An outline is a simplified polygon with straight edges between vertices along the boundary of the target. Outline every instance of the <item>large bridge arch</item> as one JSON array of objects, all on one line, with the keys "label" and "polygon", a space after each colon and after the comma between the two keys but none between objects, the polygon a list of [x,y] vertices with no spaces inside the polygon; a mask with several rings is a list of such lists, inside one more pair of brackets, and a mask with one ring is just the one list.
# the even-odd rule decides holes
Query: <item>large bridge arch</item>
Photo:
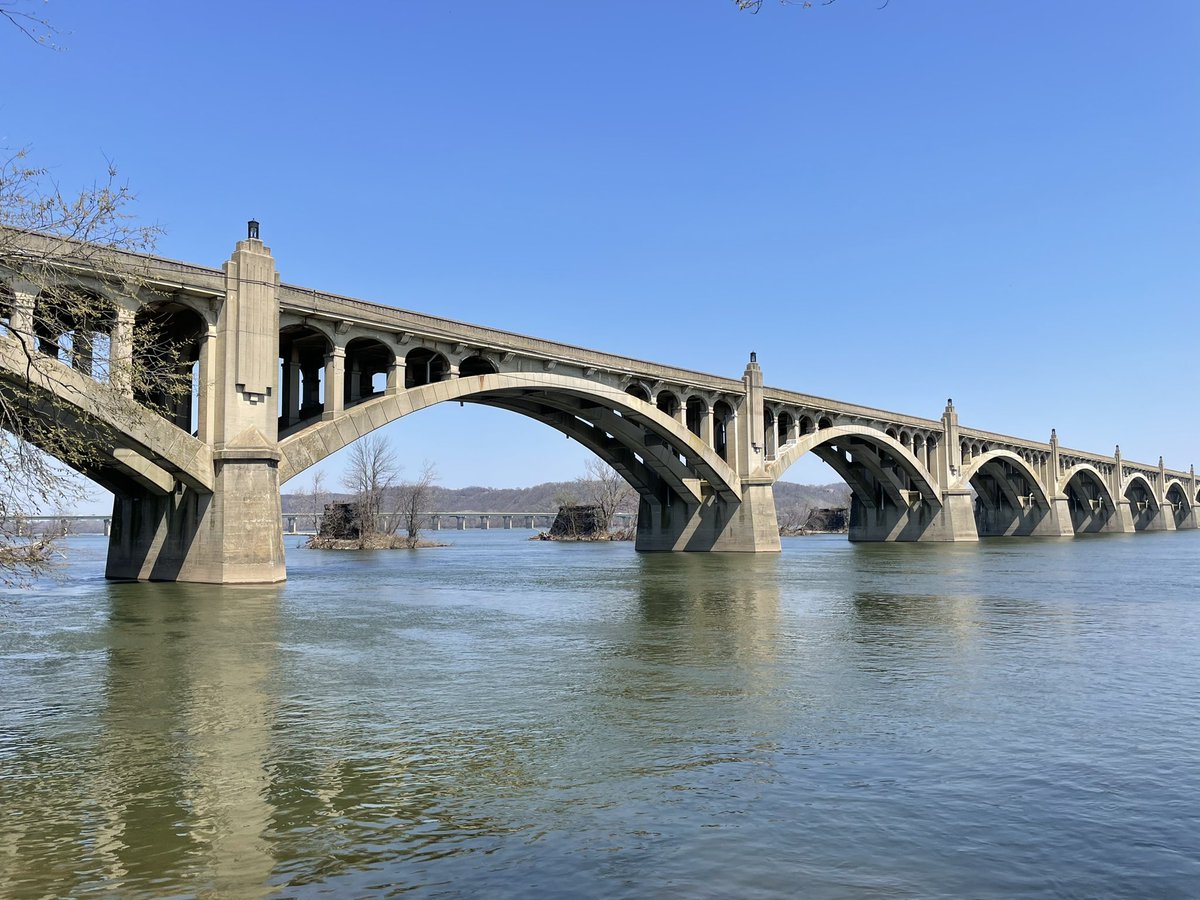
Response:
[{"label": "large bridge arch", "polygon": [[964,467],[959,477],[959,484],[965,486],[973,483],[979,474],[986,469],[995,469],[998,463],[1007,464],[1022,475],[1032,489],[1033,499],[1039,505],[1048,508],[1050,504],[1050,498],[1039,475],[1029,462],[1015,452],[1002,449],[992,449],[972,459],[969,465]]},{"label": "large bridge arch", "polygon": [[1154,487],[1145,475],[1135,472],[1126,479],[1122,485],[1123,498],[1128,506],[1134,530],[1139,531],[1162,526],[1162,522],[1158,521],[1161,510],[1161,505]]},{"label": "large bridge arch", "polygon": [[977,536],[967,494],[952,496],[953,506],[947,506],[936,480],[918,457],[896,437],[870,426],[829,424],[813,432],[799,435],[766,470],[772,481],[778,481],[791,465],[810,451],[837,472],[852,490],[849,538],[853,541],[929,541],[974,540]]},{"label": "large bridge arch", "polygon": [[[853,426],[830,426],[801,436],[794,442],[773,462],[767,466],[767,472],[773,481],[779,481],[787,469],[808,452],[814,452],[829,464],[828,455],[836,458],[836,454],[825,453],[822,449],[829,445],[836,446],[840,438],[843,442],[861,442],[882,449],[898,463],[912,480],[912,489],[918,490],[922,497],[933,504],[940,505],[940,494],[930,473],[911,451],[886,432],[867,427]],[[837,466],[830,463],[836,470]]]},{"label": "large bridge arch", "polygon": [[990,449],[971,458],[958,477],[957,487],[973,491],[975,495],[975,517],[977,530],[981,536],[1024,536],[1036,534],[1063,534],[1062,526],[1054,520],[1051,498],[1037,472],[1028,461],[1015,452],[1004,449]]},{"label": "large bridge arch", "polygon": [[1119,518],[1116,502],[1103,473],[1091,463],[1078,463],[1064,471],[1059,478],[1056,494],[1067,498],[1073,529],[1077,533],[1091,533],[1114,530],[1118,530]]},{"label": "large bridge arch", "polygon": [[[385,425],[436,404],[451,401],[473,402],[507,408],[569,432],[582,434],[585,423],[639,456],[646,465],[700,501],[704,492],[700,480],[726,500],[740,500],[741,490],[737,473],[707,445],[681,423],[652,404],[617,388],[570,376],[523,372],[473,375],[434,382],[365,402],[335,419],[316,423],[281,440],[280,480],[282,484],[341,448]],[[579,420],[579,426],[568,425],[558,414]]]},{"label": "large bridge arch", "polygon": [[1191,498],[1186,485],[1178,479],[1171,479],[1167,482],[1164,494],[1175,524],[1176,528],[1186,527],[1193,517],[1195,508],[1195,500]]}]

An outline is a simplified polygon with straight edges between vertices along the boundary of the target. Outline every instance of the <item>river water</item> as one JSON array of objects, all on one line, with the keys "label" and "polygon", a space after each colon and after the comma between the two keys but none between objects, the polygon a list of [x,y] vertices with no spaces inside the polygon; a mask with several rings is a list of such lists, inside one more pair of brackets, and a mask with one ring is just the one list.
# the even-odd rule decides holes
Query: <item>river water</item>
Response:
[{"label": "river water", "polygon": [[351,554],[288,549],[289,582],[272,589],[105,583],[102,538],[70,538],[68,560],[56,577],[0,596],[0,893],[4,896],[185,896],[654,897],[1195,897],[1200,891],[1200,532],[1044,541],[994,540],[972,545],[851,545],[839,536],[788,539],[781,556],[637,555],[630,546],[528,543],[528,532],[455,532],[449,549]]}]

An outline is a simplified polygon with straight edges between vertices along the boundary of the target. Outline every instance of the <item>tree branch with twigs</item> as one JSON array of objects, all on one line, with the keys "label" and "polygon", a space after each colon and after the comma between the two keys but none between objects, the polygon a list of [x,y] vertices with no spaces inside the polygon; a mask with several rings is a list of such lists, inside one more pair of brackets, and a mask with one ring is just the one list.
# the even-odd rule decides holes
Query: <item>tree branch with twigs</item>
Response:
[{"label": "tree branch with twigs", "polygon": [[162,414],[191,388],[191,370],[181,365],[180,349],[152,316],[137,315],[154,298],[146,258],[161,230],[137,223],[130,211],[135,198],[110,162],[104,178],[76,192],[66,192],[46,169],[31,165],[25,148],[0,157],[0,358],[0,466],[8,475],[0,488],[0,572],[6,580],[39,572],[51,551],[28,544],[7,525],[12,516],[79,499],[79,485],[63,467],[88,474],[99,470],[116,433],[129,430],[148,409]]}]

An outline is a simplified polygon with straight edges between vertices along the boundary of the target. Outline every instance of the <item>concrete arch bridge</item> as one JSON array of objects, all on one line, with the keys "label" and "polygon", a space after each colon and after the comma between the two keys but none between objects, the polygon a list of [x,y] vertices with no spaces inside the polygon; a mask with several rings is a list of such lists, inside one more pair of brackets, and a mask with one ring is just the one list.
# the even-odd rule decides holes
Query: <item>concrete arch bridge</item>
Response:
[{"label": "concrete arch bridge", "polygon": [[[812,452],[836,470],[852,489],[851,541],[969,541],[984,536],[1070,536],[1081,533],[1196,528],[1199,497],[1195,473],[1148,465],[1061,447],[1055,434],[1045,443],[963,427],[951,402],[937,420],[910,416],[766,386],[754,353],[738,380],[671,367],[284,284],[253,223],[220,269],[127,253],[123,263],[140,273],[135,289],[120,289],[67,246],[59,261],[60,290],[91,292],[105,301],[87,322],[56,315],[55,295],[13,263],[0,271],[0,391],[18,385],[40,397],[27,414],[83,430],[97,451],[84,460],[66,460],[115,494],[107,569],[109,578],[261,583],[285,578],[279,492],[281,484],[374,430],[436,404],[457,401],[492,406],[537,420],[580,442],[620,473],[640,496],[636,547],[646,551],[778,551],[780,545],[771,488],[802,455]],[[138,360],[134,326],[149,318],[171,337],[175,366],[195,379],[195,392],[154,406],[118,376],[117,360]]]}]

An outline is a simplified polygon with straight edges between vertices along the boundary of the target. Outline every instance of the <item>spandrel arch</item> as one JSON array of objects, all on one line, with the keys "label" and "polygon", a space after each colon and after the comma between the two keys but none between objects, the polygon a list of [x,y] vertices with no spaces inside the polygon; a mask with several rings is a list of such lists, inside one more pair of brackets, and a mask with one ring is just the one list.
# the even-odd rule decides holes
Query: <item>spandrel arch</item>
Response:
[{"label": "spandrel arch", "polygon": [[[897,440],[883,431],[859,426],[835,426],[831,424],[817,431],[802,435],[787,447],[777,460],[767,466],[767,474],[775,481],[780,480],[788,468],[807,453],[812,452],[845,477],[843,470],[847,467],[844,454],[857,446],[860,456],[867,457],[864,448],[873,448],[874,458],[863,463],[873,475],[881,467],[901,471],[910,483],[901,487],[893,477],[884,477],[882,486],[886,494],[909,503],[913,498],[900,496],[900,491],[917,491],[922,499],[936,506],[941,506],[940,493],[931,474],[917,457]],[[857,486],[848,479],[847,482],[853,490]],[[861,478],[856,476],[853,481],[862,482]]]},{"label": "spandrel arch", "polygon": [[[730,500],[739,500],[742,491],[736,472],[697,436],[676,419],[665,414],[654,405],[620,389],[577,378],[546,373],[510,373],[444,380],[365,402],[333,420],[316,423],[285,438],[281,443],[280,482],[284,482],[355,440],[391,422],[440,402],[467,401],[511,409],[558,428],[585,434],[584,425],[591,429],[591,441],[611,446],[608,455],[613,458],[618,446],[632,454],[640,468],[625,467],[640,474],[630,484],[644,492],[648,479],[642,476],[649,471],[693,502],[701,502],[707,490]],[[561,415],[578,420],[577,424],[568,423]]]}]

